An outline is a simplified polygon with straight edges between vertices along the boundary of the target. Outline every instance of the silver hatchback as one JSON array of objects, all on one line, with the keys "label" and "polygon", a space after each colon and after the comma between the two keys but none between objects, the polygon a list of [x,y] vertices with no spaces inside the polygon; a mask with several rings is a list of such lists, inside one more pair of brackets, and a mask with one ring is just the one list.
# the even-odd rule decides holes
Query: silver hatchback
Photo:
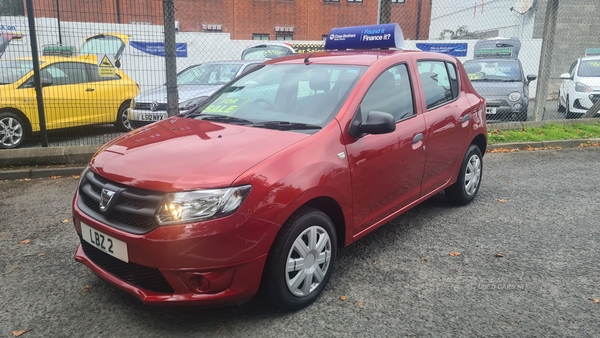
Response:
[{"label": "silver hatchback", "polygon": [[[250,70],[262,63],[264,60],[242,60],[207,62],[202,64],[192,66],[180,72],[177,77],[177,82],[179,98],[179,113],[185,113],[190,111],[195,108],[200,104],[209,96],[237,76]],[[148,90],[141,93],[134,99],[129,110],[129,116],[130,122],[133,128],[137,128],[167,118],[167,89],[165,84]]]}]

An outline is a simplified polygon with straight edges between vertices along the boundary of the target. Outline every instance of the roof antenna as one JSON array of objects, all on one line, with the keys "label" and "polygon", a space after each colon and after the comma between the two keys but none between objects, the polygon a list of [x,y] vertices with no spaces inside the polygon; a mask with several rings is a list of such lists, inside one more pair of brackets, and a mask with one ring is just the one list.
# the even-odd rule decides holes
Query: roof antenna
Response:
[{"label": "roof antenna", "polygon": [[304,59],[304,63],[307,64],[309,63],[309,59],[312,55],[312,53],[310,54]]}]

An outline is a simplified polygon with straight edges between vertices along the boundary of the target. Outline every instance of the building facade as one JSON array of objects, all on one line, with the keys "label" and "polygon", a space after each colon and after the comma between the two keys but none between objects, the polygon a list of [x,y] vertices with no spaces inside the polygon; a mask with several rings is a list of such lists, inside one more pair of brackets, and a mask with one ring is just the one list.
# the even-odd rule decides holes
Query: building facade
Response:
[{"label": "building facade", "polygon": [[[431,11],[431,0],[174,0],[176,26],[182,32],[214,32],[229,33],[234,40],[321,40],[334,27],[338,27],[393,22],[398,22],[407,40],[428,39]],[[136,0],[35,0],[35,17],[60,17],[60,21],[111,23],[163,24],[163,0],[144,1]]]}]

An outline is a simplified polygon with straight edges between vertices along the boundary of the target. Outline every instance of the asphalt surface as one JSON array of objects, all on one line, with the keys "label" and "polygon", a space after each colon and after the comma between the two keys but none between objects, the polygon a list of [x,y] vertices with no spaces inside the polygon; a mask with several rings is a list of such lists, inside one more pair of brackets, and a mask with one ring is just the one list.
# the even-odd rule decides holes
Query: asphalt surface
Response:
[{"label": "asphalt surface", "polygon": [[341,251],[330,283],[320,298],[308,308],[292,313],[279,312],[256,300],[242,305],[217,309],[150,307],[105,283],[72,258],[79,240],[73,227],[70,207],[78,178],[69,177],[0,181],[0,337],[11,337],[23,330],[21,337],[176,337],[220,336],[233,337],[427,336],[440,337],[597,337],[600,332],[600,304],[593,299],[600,299],[600,232],[598,225],[600,190],[600,147],[485,154],[482,186],[478,196],[470,206],[454,207],[447,204],[441,193]]}]

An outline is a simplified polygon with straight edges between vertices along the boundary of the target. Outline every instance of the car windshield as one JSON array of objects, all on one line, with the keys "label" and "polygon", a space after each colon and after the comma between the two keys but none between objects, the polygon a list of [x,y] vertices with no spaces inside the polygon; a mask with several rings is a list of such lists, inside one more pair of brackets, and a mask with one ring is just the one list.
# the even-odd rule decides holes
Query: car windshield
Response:
[{"label": "car windshield", "polygon": [[177,77],[177,85],[223,85],[230,81],[235,77],[242,65],[243,64],[204,64],[188,68],[180,73]]},{"label": "car windshield", "polygon": [[242,60],[269,59],[273,59],[275,58],[293,54],[293,51],[289,48],[279,45],[260,45],[251,47],[243,51],[242,56]]},{"label": "car windshield", "polygon": [[522,81],[522,77],[520,68],[518,62],[513,60],[472,60],[464,62],[464,67],[469,77],[472,82],[481,81],[506,81],[510,82],[515,81]]},{"label": "car windshield", "polygon": [[581,77],[600,77],[600,60],[588,60],[586,61],[581,61],[578,71],[577,75]]},{"label": "car windshield", "polygon": [[359,77],[364,73],[366,67],[362,66],[298,64],[292,65],[267,65],[249,73],[219,90],[213,97],[189,116],[201,119],[209,117],[214,120],[216,116],[220,122],[229,122],[278,129],[310,130],[314,131],[328,124],[334,117]]},{"label": "car windshield", "polygon": [[10,84],[16,82],[32,70],[33,65],[31,60],[9,60],[5,61],[0,61],[0,84]]}]

